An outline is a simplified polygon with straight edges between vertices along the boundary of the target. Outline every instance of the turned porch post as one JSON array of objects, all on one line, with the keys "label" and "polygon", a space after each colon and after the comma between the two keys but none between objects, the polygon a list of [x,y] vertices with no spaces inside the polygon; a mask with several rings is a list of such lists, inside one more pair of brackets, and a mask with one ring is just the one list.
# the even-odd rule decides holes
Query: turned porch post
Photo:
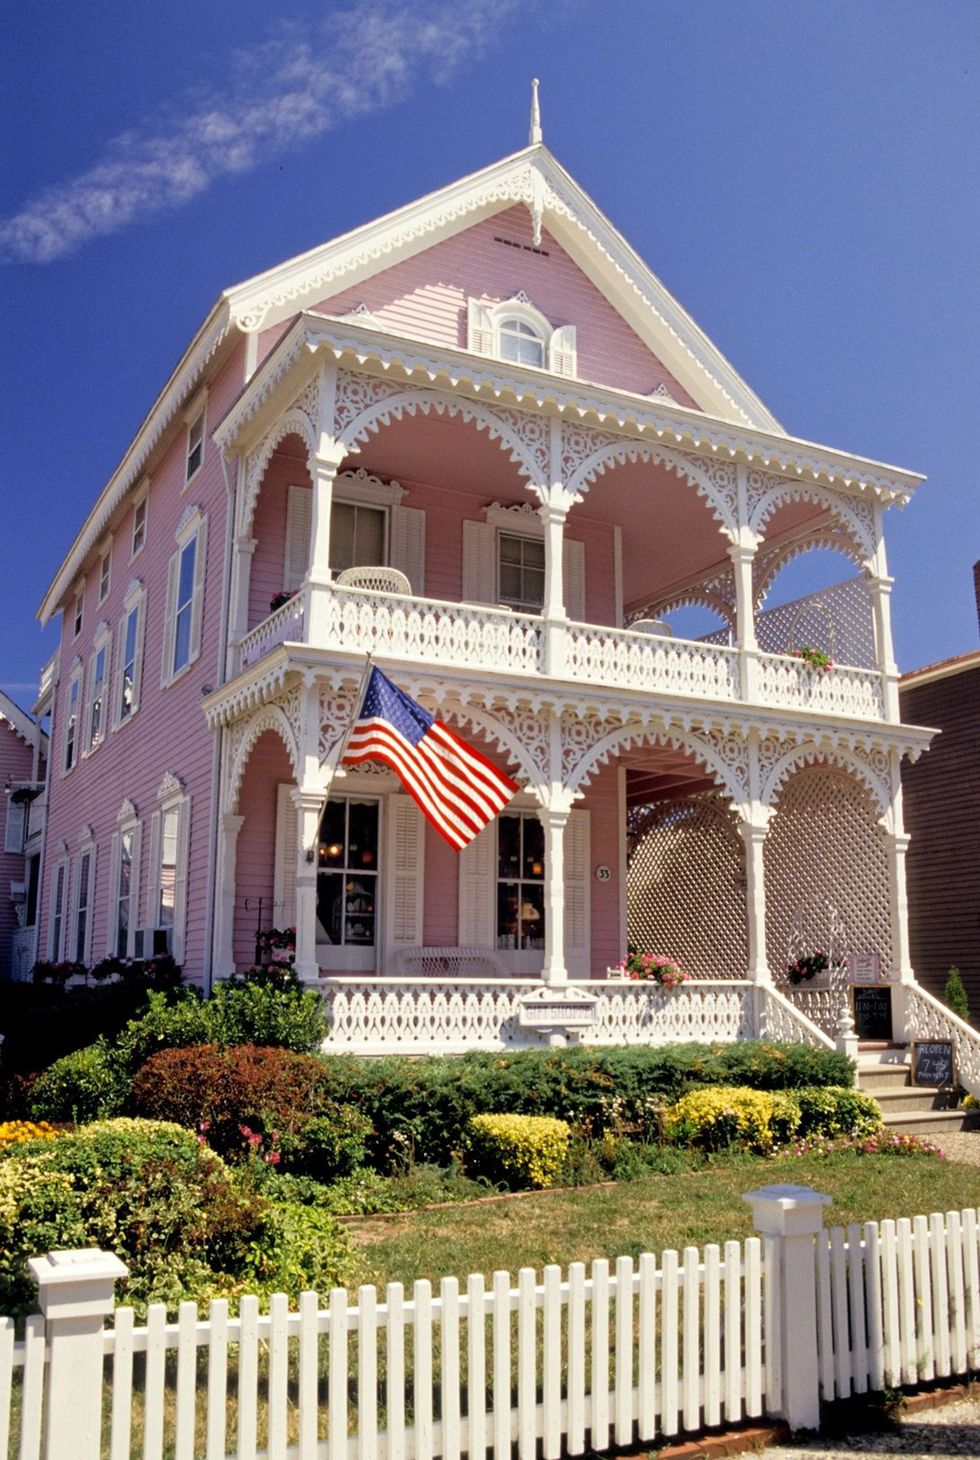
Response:
[{"label": "turned porch post", "polygon": [[295,887],[296,905],[296,942],[295,965],[298,977],[305,982],[319,980],[319,967],[316,956],[317,848],[324,797],[323,792],[293,788],[292,795],[297,811],[297,837]]},{"label": "turned porch post", "polygon": [[540,807],[537,813],[544,830],[545,894],[545,943],[542,979],[550,986],[561,986],[569,981],[565,959],[565,917],[564,836],[569,814],[569,810]]},{"label": "turned porch post", "polygon": [[882,819],[882,830],[888,861],[892,967],[902,984],[914,982],[908,933],[908,907],[906,873],[906,854],[911,839],[904,829],[900,752],[893,749],[890,754],[891,806],[887,816]]},{"label": "turned porch post", "polygon": [[898,668],[894,657],[890,600],[894,580],[888,574],[886,552],[883,529],[883,511],[877,504],[874,509],[875,525],[875,554],[869,566],[869,587],[874,623],[877,664],[882,676],[884,710],[886,719],[895,722],[900,720],[898,684],[899,680]]},{"label": "turned porch post", "polygon": [[564,599],[564,525],[567,515],[567,504],[552,499],[537,509],[544,525],[544,550],[545,570],[544,599],[542,611],[545,627],[545,672],[552,677],[561,677],[564,670],[564,631],[567,615]]},{"label": "turned porch post", "polygon": [[756,698],[756,656],[758,652],[754,613],[753,571],[757,547],[755,537],[746,529],[742,529],[738,541],[731,543],[728,550],[733,564],[736,601],[736,643],[739,653],[740,699],[753,702]]},{"label": "turned porch post", "polygon": [[230,977],[235,972],[234,947],[234,919],[236,887],[237,841],[244,818],[243,814],[225,813],[219,819],[216,874],[216,895],[213,978],[222,979]]},{"label": "turned porch post", "polygon": [[772,983],[772,976],[768,965],[766,946],[766,903],[764,869],[764,845],[769,825],[770,813],[764,808],[760,808],[760,819],[739,820],[739,829],[744,845],[746,883],[745,888],[748,948],[748,977],[755,983]]},{"label": "turned porch post", "polygon": [[230,677],[237,672],[238,643],[248,630],[248,612],[252,559],[257,543],[248,533],[235,537],[232,561],[228,634],[228,661],[226,672]]}]

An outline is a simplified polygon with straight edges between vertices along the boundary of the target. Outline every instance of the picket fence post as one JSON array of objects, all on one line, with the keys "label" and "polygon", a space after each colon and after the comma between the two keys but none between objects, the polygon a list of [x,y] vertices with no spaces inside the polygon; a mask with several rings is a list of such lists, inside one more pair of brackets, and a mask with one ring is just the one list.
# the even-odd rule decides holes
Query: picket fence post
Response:
[{"label": "picket fence post", "polygon": [[54,1252],[30,1260],[28,1267],[37,1282],[49,1356],[45,1388],[44,1460],[100,1460],[103,1389],[103,1329],[105,1317],[114,1310],[116,1281],[129,1273],[125,1264],[113,1254],[94,1249]]},{"label": "picket fence post", "polygon": [[776,1334],[766,1333],[766,1343],[778,1342],[778,1354],[767,1356],[767,1367],[771,1369],[775,1358],[780,1375],[782,1399],[779,1413],[793,1430],[815,1430],[820,1424],[820,1398],[818,1352],[816,1265],[815,1239],[823,1229],[823,1210],[833,1199],[804,1185],[772,1185],[743,1195],[743,1199],[752,1205],[754,1229],[777,1246],[778,1287],[773,1299],[776,1321]]}]

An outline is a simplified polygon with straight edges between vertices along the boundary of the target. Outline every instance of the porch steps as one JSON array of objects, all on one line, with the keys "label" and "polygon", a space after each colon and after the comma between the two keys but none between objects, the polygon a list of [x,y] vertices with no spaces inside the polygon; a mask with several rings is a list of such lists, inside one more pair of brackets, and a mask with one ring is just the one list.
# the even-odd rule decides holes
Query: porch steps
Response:
[{"label": "porch steps", "polygon": [[905,1046],[890,1044],[861,1044],[858,1058],[857,1087],[878,1101],[886,1129],[899,1134],[911,1134],[930,1140],[942,1134],[957,1132],[975,1125],[973,1113],[956,1107],[956,1091],[912,1084],[910,1056]]}]

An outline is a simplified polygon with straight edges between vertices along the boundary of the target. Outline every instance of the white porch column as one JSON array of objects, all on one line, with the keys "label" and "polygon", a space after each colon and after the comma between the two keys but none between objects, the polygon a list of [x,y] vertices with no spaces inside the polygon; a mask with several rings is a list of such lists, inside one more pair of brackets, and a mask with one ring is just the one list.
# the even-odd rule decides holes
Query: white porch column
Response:
[{"label": "white porch column", "polygon": [[895,722],[900,721],[899,696],[899,671],[894,659],[890,601],[894,580],[887,576],[873,576],[868,579],[874,622],[877,662],[882,676],[883,698],[886,719]]},{"label": "white porch column", "polygon": [[756,674],[756,657],[758,650],[754,616],[753,570],[757,547],[755,538],[743,528],[739,541],[730,544],[728,551],[733,563],[736,600],[736,642],[739,653],[740,697],[746,701],[754,701],[757,697]]},{"label": "white porch column", "polygon": [[545,896],[545,947],[542,974],[544,982],[550,986],[563,986],[569,981],[565,959],[565,905],[564,834],[570,812],[566,809],[553,809],[541,807],[537,813],[544,830]]},{"label": "white porch column", "polygon": [[888,862],[892,957],[893,970],[903,984],[914,982],[908,933],[908,907],[906,873],[906,854],[911,839],[904,827],[901,776],[901,753],[893,749],[890,753],[890,773],[891,807],[882,824]]},{"label": "white porch column", "polygon": [[226,672],[230,677],[237,672],[238,643],[248,630],[248,609],[252,560],[257,544],[256,539],[248,535],[236,537],[233,547],[228,630],[228,661]]},{"label": "white porch column", "polygon": [[766,946],[766,902],[764,868],[764,845],[769,826],[770,814],[766,812],[763,819],[739,821],[739,830],[744,844],[746,883],[745,894],[749,961],[748,978],[757,983],[772,984],[772,975],[768,965]]},{"label": "white porch column", "polygon": [[229,978],[235,971],[233,944],[236,885],[237,839],[245,817],[238,814],[226,813],[219,817],[216,872],[216,893],[213,977],[219,979]]},{"label": "white porch column", "polygon": [[295,966],[298,977],[305,981],[317,981],[320,972],[316,957],[317,850],[320,820],[325,799],[323,792],[294,788],[291,792],[297,811],[296,888],[296,943]]},{"label": "white porch column", "polygon": [[545,622],[545,672],[552,677],[561,677],[564,671],[565,653],[564,626],[568,618],[564,600],[564,526],[567,515],[567,504],[549,501],[537,509],[544,525],[545,582],[542,615]]}]

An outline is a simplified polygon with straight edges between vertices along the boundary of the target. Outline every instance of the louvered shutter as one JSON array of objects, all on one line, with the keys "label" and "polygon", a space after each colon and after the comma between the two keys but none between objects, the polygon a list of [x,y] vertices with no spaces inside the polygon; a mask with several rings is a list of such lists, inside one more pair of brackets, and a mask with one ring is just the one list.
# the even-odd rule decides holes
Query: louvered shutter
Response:
[{"label": "louvered shutter", "polygon": [[468,302],[467,325],[467,347],[471,352],[485,356],[493,355],[493,329],[489,309],[479,301],[471,298]]},{"label": "louvered shutter", "polygon": [[489,523],[467,520],[463,524],[463,549],[462,600],[467,603],[496,604],[498,600],[496,551],[496,531]]},{"label": "louvered shutter", "polygon": [[590,856],[590,812],[583,810],[572,810],[564,832],[565,896],[565,955],[568,972],[572,977],[589,978],[591,965],[590,896],[589,862]]},{"label": "louvered shutter", "polygon": [[414,801],[406,795],[394,794],[387,798],[387,934],[386,943],[389,950],[419,946],[423,943],[423,920],[425,821]]},{"label": "louvered shutter", "polygon": [[189,662],[194,660],[200,655],[204,612],[204,596],[207,546],[207,520],[201,524],[197,534],[197,546],[195,556],[194,587],[189,655]]},{"label": "louvered shutter", "polygon": [[185,796],[179,804],[177,839],[177,868],[174,904],[173,955],[178,964],[183,962],[185,954],[190,837],[190,798]]},{"label": "louvered shutter", "polygon": [[564,603],[568,617],[575,622],[583,622],[585,618],[585,545],[580,541],[570,539],[566,537],[563,543],[563,577]]},{"label": "louvered shutter", "polygon": [[389,562],[391,566],[406,574],[411,584],[412,593],[416,596],[422,596],[424,592],[425,562],[425,512],[419,509],[396,505],[391,508]]},{"label": "louvered shutter", "polygon": [[497,838],[495,822],[490,822],[458,855],[458,942],[460,946],[491,948],[495,946],[495,869]]},{"label": "louvered shutter", "polygon": [[161,681],[164,686],[170,683],[173,676],[176,601],[180,554],[179,550],[170,559],[168,569],[163,641],[163,658]]},{"label": "louvered shutter", "polygon": [[312,530],[312,489],[299,485],[289,485],[287,497],[285,557],[283,579],[283,588],[288,591],[297,590],[303,583],[308,573]]},{"label": "louvered shutter", "polygon": [[296,926],[296,872],[299,849],[298,813],[292,797],[292,785],[280,784],[277,788],[274,870],[274,908],[272,920],[274,926],[287,928]]},{"label": "louvered shutter", "polygon": [[554,329],[549,342],[549,369],[556,374],[568,378],[575,378],[577,371],[577,358],[576,327],[571,324]]},{"label": "louvered shutter", "polygon": [[6,818],[4,848],[5,852],[19,855],[23,852],[26,804],[22,802],[15,802],[8,796],[6,804]]}]

